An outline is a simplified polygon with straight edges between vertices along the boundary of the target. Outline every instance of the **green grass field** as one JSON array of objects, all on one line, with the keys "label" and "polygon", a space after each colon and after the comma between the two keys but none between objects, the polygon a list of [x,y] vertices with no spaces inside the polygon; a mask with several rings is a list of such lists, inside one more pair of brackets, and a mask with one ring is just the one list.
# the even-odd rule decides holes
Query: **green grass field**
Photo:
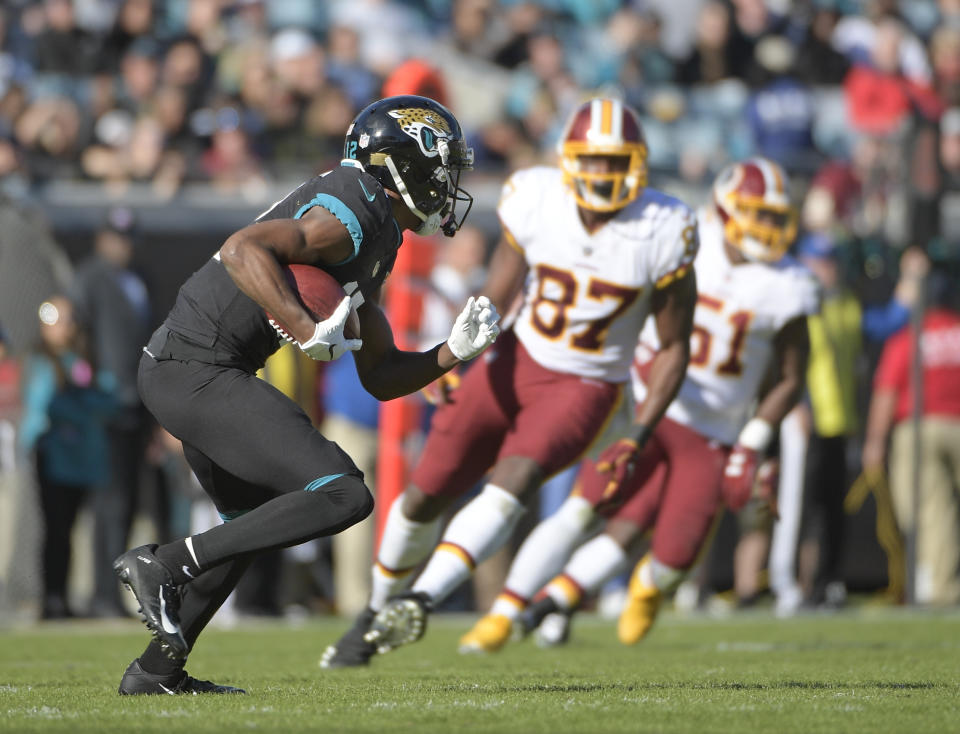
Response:
[{"label": "green grass field", "polygon": [[197,677],[243,686],[250,695],[225,697],[118,697],[115,689],[123,670],[148,639],[138,623],[44,625],[0,632],[0,732],[408,732],[427,733],[576,732],[778,732],[960,732],[960,615],[865,608],[840,614],[777,620],[762,610],[721,620],[665,614],[647,640],[630,650],[616,642],[613,624],[586,615],[578,619],[569,646],[542,651],[529,642],[513,644],[497,656],[466,658],[455,653],[456,640],[475,618],[450,616],[433,620],[424,641],[379,658],[367,670],[323,671],[316,665],[322,649],[346,627],[346,621],[310,621],[304,627],[256,623],[228,631],[208,630],[187,668]]}]

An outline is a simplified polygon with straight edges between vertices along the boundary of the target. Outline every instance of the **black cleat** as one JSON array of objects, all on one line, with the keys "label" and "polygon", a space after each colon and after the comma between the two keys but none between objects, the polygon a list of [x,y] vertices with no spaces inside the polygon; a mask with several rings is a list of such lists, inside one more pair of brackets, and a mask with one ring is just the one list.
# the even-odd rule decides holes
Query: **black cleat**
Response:
[{"label": "black cleat", "polygon": [[517,633],[525,637],[538,628],[543,621],[549,614],[559,612],[559,607],[551,597],[547,595],[529,605],[520,615],[515,626],[519,629]]},{"label": "black cleat", "polygon": [[573,610],[564,610],[549,596],[545,596],[532,604],[521,614],[517,626],[521,635],[526,636],[533,632],[535,644],[540,647],[554,647],[564,645],[569,639]]},{"label": "black cleat", "polygon": [[370,631],[375,612],[368,607],[359,614],[351,628],[334,644],[327,647],[322,656],[319,665],[323,668],[328,669],[365,666],[369,664],[370,659],[377,651],[376,645],[365,640],[364,636]]},{"label": "black cleat", "polygon": [[569,641],[572,613],[568,611],[561,611],[548,614],[543,620],[537,629],[534,635],[535,644],[542,648],[556,647],[564,645]]},{"label": "black cleat", "polygon": [[167,675],[150,674],[142,669],[139,659],[135,659],[127,668],[121,680],[118,690],[119,695],[188,695],[211,694],[245,694],[246,690],[196,679],[190,676],[183,670]]},{"label": "black cleat", "polygon": [[383,654],[403,645],[409,644],[422,638],[426,630],[427,618],[433,608],[432,601],[428,595],[422,592],[409,592],[392,597],[386,604],[373,618],[370,629],[364,636],[364,640],[374,644],[378,653]]},{"label": "black cleat", "polygon": [[154,554],[157,544],[140,546],[128,551],[117,558],[113,564],[114,571],[120,579],[133,593],[137,600],[141,618],[170,657],[175,660],[184,660],[189,652],[189,647],[182,633],[179,620],[180,592],[167,569]]}]

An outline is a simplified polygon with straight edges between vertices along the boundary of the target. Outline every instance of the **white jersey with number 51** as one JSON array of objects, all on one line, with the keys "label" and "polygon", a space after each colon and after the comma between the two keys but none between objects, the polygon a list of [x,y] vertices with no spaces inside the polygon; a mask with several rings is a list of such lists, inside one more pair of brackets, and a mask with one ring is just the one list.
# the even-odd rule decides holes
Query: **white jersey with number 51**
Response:
[{"label": "white jersey with number 51", "polygon": [[[722,444],[733,444],[749,416],[774,356],[776,334],[789,320],[818,312],[820,296],[819,286],[809,270],[788,255],[772,263],[749,262],[733,265],[725,254],[723,227],[713,212],[703,210],[698,213],[700,250],[694,264],[698,293],[691,344],[691,355],[686,377],[676,398],[667,410],[667,416]],[[638,404],[646,396],[646,387],[641,376],[643,367],[657,347],[656,330],[646,328],[637,349],[637,368],[633,373],[634,396]]]},{"label": "white jersey with number 51", "polygon": [[523,253],[529,268],[521,309],[513,326],[518,337],[533,359],[548,369],[611,382],[627,381],[638,335],[650,312],[651,293],[687,273],[698,249],[696,218],[691,209],[674,197],[649,188],[592,234],[581,223],[574,196],[563,182],[559,168],[537,167],[516,172],[506,183],[497,209],[507,240]]}]

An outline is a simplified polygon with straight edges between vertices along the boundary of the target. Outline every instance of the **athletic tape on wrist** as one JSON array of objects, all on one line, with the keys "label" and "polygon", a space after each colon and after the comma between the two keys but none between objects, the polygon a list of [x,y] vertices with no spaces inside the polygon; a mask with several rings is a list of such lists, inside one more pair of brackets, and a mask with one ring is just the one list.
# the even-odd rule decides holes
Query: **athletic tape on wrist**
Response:
[{"label": "athletic tape on wrist", "polygon": [[764,452],[772,440],[774,431],[773,426],[767,421],[759,417],[755,417],[748,421],[738,436],[737,443],[747,448],[759,452]]}]

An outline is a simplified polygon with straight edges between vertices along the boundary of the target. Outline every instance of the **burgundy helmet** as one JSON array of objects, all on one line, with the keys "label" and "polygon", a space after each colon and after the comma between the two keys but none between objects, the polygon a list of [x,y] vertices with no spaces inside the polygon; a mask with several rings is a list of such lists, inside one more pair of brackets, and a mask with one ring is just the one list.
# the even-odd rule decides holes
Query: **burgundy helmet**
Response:
[{"label": "burgundy helmet", "polygon": [[[569,118],[558,147],[565,182],[570,186],[579,206],[594,211],[617,211],[638,197],[647,182],[647,148],[637,112],[620,100],[609,98],[595,98],[579,106]],[[626,169],[603,173],[583,171],[580,156],[624,156],[627,160]]]}]

